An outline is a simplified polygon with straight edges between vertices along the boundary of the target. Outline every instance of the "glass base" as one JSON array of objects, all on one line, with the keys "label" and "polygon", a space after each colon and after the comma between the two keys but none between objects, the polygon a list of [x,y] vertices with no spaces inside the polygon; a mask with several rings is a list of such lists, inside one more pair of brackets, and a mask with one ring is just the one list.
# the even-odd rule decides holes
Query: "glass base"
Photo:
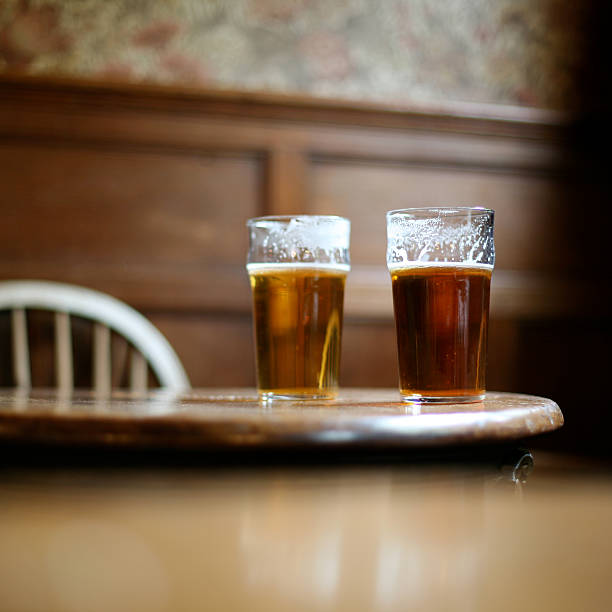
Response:
[{"label": "glass base", "polygon": [[485,398],[485,393],[470,395],[449,395],[445,396],[435,395],[427,395],[412,393],[405,393],[400,391],[402,401],[406,403],[417,404],[451,404],[474,403],[482,402]]},{"label": "glass base", "polygon": [[285,390],[279,391],[260,391],[258,392],[260,401],[265,401],[265,402],[277,400],[302,401],[315,400],[329,400],[334,399],[337,395],[337,391],[326,391],[318,390],[315,392],[305,392]]}]

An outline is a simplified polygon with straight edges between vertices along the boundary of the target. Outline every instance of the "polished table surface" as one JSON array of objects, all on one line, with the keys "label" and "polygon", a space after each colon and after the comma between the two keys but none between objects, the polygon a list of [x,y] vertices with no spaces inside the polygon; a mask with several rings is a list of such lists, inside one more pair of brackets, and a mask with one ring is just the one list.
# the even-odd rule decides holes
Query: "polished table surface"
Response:
[{"label": "polished table surface", "polygon": [[81,391],[59,394],[52,390],[0,390],[0,441],[8,441],[146,448],[156,447],[189,448],[301,448],[305,451],[321,447],[351,448],[355,446],[413,448],[511,440],[555,430],[563,425],[563,416],[557,404],[550,399],[521,394],[488,392],[483,401],[458,404],[418,404],[402,402],[397,389],[342,389],[336,399],[300,401],[279,400],[260,401],[255,389],[203,389],[182,393],[159,390],[141,394],[117,391],[110,395]]},{"label": "polished table surface", "polygon": [[419,449],[396,447],[387,448],[324,449],[305,453],[303,448],[201,450],[151,449],[116,449],[100,446],[72,446],[2,441],[0,451],[0,611],[181,610],[612,610],[612,475],[604,463],[529,449],[532,438],[502,443]]}]

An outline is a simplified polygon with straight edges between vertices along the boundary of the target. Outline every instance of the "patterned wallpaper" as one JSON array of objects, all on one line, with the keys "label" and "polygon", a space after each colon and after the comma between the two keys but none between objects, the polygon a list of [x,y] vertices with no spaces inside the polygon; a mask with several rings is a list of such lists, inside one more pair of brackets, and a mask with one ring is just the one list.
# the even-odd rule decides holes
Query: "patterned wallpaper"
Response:
[{"label": "patterned wallpaper", "polygon": [[574,76],[580,60],[580,3],[563,0],[6,0],[0,1],[0,71],[212,87],[298,93],[337,98],[423,104],[463,101],[512,104],[561,109],[571,108],[575,101]]}]

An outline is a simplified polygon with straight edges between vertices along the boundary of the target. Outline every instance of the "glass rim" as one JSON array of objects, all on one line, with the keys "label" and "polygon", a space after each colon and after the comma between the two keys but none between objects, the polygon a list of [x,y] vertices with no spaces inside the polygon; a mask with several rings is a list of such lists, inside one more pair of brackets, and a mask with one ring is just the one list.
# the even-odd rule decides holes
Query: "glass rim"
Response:
[{"label": "glass rim", "polygon": [[291,220],[302,219],[315,219],[325,221],[341,221],[350,224],[350,220],[348,218],[337,215],[326,215],[304,214],[287,214],[285,215],[267,215],[255,217],[248,219],[246,223],[247,227],[255,226],[261,223],[279,223],[290,222]]},{"label": "glass rim", "polygon": [[387,218],[399,217],[403,215],[418,215],[423,216],[429,214],[437,214],[444,217],[457,217],[469,215],[469,213],[481,216],[493,215],[495,210],[478,206],[469,207],[453,206],[449,207],[439,206],[427,206],[425,207],[417,207],[391,210],[386,213]]}]

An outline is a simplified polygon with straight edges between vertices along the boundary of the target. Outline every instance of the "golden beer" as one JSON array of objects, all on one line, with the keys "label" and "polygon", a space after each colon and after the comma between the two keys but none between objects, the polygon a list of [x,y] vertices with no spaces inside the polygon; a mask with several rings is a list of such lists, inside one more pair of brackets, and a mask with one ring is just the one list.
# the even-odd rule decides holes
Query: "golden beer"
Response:
[{"label": "golden beer", "polygon": [[247,266],[253,295],[256,359],[259,391],[262,397],[311,398],[330,398],[337,393],[342,328],[344,287],[349,265],[294,263],[252,263]]},{"label": "golden beer", "polygon": [[478,401],[484,397],[490,285],[493,266],[459,263],[432,263],[415,263],[413,267],[391,268],[391,273],[399,358],[400,392],[405,399],[436,398],[440,401],[457,399]]}]

